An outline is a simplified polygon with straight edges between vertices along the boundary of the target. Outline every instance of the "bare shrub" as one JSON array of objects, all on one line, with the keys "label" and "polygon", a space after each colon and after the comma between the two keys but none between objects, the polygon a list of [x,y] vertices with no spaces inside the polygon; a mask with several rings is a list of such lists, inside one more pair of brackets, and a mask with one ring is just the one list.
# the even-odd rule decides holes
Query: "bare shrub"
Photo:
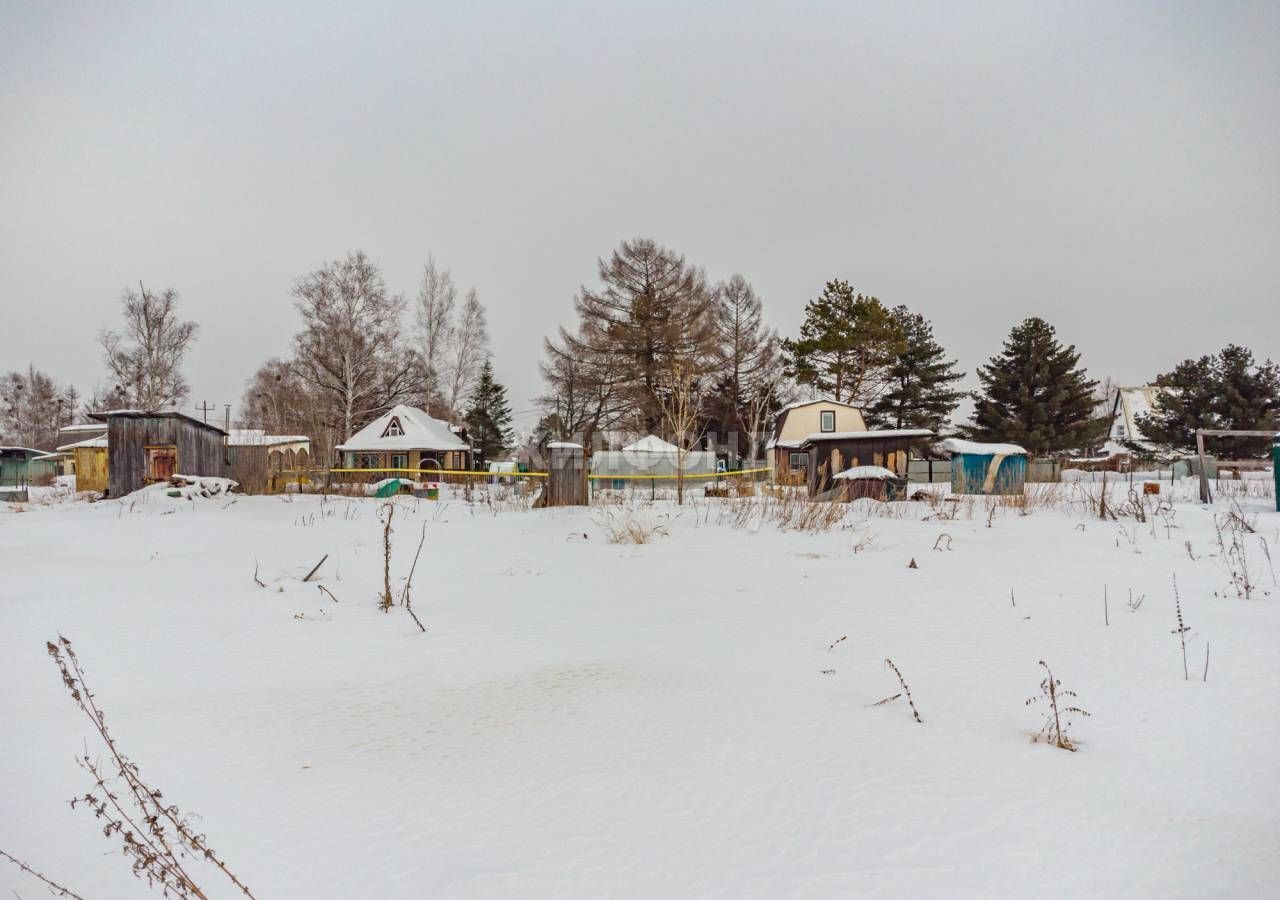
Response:
[{"label": "bare shrub", "polygon": [[[104,836],[119,843],[123,854],[131,861],[132,873],[165,896],[188,900],[207,900],[208,892],[196,882],[192,862],[203,861],[215,867],[242,895],[255,898],[249,888],[236,876],[175,804],[165,802],[163,793],[142,779],[139,767],[122,752],[106,726],[104,713],[86,682],[83,669],[68,639],[59,635],[57,642],[47,642],[47,651],[60,672],[63,683],[79,709],[89,719],[107,754],[107,762],[86,750],[76,761],[93,779],[93,788],[71,801],[72,808],[86,807],[101,824]],[[67,896],[79,896],[55,885]]]},{"label": "bare shrub", "polygon": [[1178,594],[1175,574],[1173,583],[1175,596],[1175,604],[1177,627],[1171,633],[1177,635],[1179,639],[1184,667],[1184,680],[1189,680],[1189,675],[1186,648],[1186,635],[1191,629],[1185,624],[1180,605],[1180,598]]},{"label": "bare shrub", "polygon": [[1043,725],[1035,737],[1036,741],[1044,740],[1059,748],[1074,752],[1077,748],[1066,731],[1072,726],[1071,717],[1075,715],[1086,717],[1091,715],[1076,704],[1077,697],[1076,692],[1062,689],[1060,681],[1056,679],[1045,661],[1041,660],[1039,664],[1047,673],[1040,683],[1041,694],[1027,699],[1024,705],[1029,706],[1041,703],[1045,704]]},{"label": "bare shrub", "polygon": [[387,502],[379,509],[379,518],[383,525],[384,563],[384,585],[380,600],[380,608],[385,612],[389,612],[394,603],[391,587],[390,571],[392,551],[391,546],[392,522],[395,509],[394,503]]},{"label": "bare shrub", "polygon": [[664,525],[642,521],[634,510],[626,510],[620,513],[608,511],[601,517],[596,519],[596,523],[604,530],[608,542],[612,544],[632,544],[637,545],[650,543],[654,537],[669,535],[668,530]]},{"label": "bare shrub", "polygon": [[923,725],[923,721],[915,705],[908,686],[901,672],[890,658],[885,658],[884,662],[894,673],[901,687],[901,692],[884,698],[873,705],[885,705],[893,702],[905,696],[911,710],[914,720]]}]

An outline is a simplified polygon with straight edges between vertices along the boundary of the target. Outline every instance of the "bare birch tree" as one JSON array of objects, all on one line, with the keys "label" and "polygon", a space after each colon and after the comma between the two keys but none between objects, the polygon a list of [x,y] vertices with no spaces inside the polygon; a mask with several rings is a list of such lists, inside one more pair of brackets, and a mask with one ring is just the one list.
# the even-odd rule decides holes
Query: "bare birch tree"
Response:
[{"label": "bare birch tree", "polygon": [[449,269],[439,269],[433,257],[429,256],[423,272],[423,281],[414,305],[414,309],[420,352],[424,367],[423,399],[429,412],[434,415],[444,413],[446,372],[454,329],[453,316],[457,292]]},{"label": "bare birch tree", "polygon": [[623,382],[624,375],[609,365],[608,360],[578,348],[576,353],[570,351],[567,333],[562,329],[560,342],[544,341],[545,360],[540,364],[541,374],[548,387],[548,392],[537,399],[544,414],[544,420],[555,425],[554,438],[579,442],[591,448],[598,434],[614,426],[631,407]]},{"label": "bare birch tree", "polygon": [[304,329],[295,338],[294,374],[314,389],[325,405],[330,419],[345,438],[396,403],[411,398],[421,385],[422,369],[421,357],[401,340],[401,320],[406,304],[401,296],[388,293],[379,267],[358,251],[300,278],[293,289],[295,304],[304,319]]},{"label": "bare birch tree", "polygon": [[685,473],[688,455],[701,436],[699,426],[702,419],[702,401],[700,375],[704,368],[692,355],[669,360],[664,378],[665,388],[657,395],[665,429],[677,447],[676,485],[678,505],[682,505],[685,491]]},{"label": "bare birch tree", "polygon": [[77,398],[74,388],[60,386],[47,374],[29,365],[27,372],[12,372],[0,378],[0,441],[33,449],[52,450],[57,446],[59,429],[72,422],[75,414]]},{"label": "bare birch tree", "polygon": [[123,294],[124,326],[121,332],[103,331],[100,336],[107,366],[119,395],[126,405],[150,412],[179,405],[188,396],[189,388],[181,370],[184,357],[198,330],[196,323],[180,321],[177,314],[178,293],[170,287],[157,295],[140,284],[138,293],[127,288]]},{"label": "bare birch tree", "polygon": [[459,312],[456,324],[452,327],[448,343],[448,405],[451,417],[457,419],[461,414],[461,405],[478,378],[482,365],[489,357],[488,343],[489,337],[485,311],[474,288],[469,290]]}]

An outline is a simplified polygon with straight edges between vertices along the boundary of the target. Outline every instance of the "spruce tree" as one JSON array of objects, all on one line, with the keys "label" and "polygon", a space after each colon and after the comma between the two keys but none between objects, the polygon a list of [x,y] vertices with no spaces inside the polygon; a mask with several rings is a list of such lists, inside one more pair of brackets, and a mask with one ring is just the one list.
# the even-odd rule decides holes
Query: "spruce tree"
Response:
[{"label": "spruce tree", "polygon": [[931,323],[923,316],[901,305],[891,309],[891,315],[903,337],[904,347],[887,371],[889,387],[869,411],[869,419],[877,427],[900,428],[926,428],[939,431],[964,395],[952,386],[965,375],[956,369],[956,361],[946,359],[946,352],[934,337]]},{"label": "spruce tree", "polygon": [[[1250,349],[1230,344],[1217,354],[1183,361],[1173,370],[1157,377],[1156,409],[1150,414],[1139,415],[1137,424],[1147,442],[1172,451],[1191,451],[1195,449],[1195,432],[1197,428],[1239,430],[1274,430],[1280,426],[1280,368],[1269,360],[1257,364]],[[1207,451],[1219,455],[1261,456],[1269,451],[1270,442],[1265,439],[1227,438],[1208,437],[1206,441]]]},{"label": "spruce tree", "polygon": [[487,459],[501,454],[513,445],[513,436],[511,428],[512,416],[506,395],[506,388],[496,381],[490,362],[486,361],[482,366],[479,378],[471,396],[471,403],[466,415],[466,424],[474,447]]},{"label": "spruce tree", "polygon": [[839,401],[867,407],[888,388],[887,371],[904,347],[903,337],[888,309],[876,298],[856,294],[846,281],[834,280],[827,283],[822,294],[807,304],[799,338],[782,342],[789,375],[801,384],[812,385],[819,393]]},{"label": "spruce tree", "polygon": [[982,388],[976,393],[972,425],[964,431],[975,440],[1018,443],[1035,456],[1082,449],[1097,441],[1107,426],[1106,420],[1097,415],[1094,391],[1098,382],[1088,379],[1073,345],[1064,347],[1056,338],[1055,329],[1042,319],[1032,317],[1013,327],[1001,353],[977,371]]}]

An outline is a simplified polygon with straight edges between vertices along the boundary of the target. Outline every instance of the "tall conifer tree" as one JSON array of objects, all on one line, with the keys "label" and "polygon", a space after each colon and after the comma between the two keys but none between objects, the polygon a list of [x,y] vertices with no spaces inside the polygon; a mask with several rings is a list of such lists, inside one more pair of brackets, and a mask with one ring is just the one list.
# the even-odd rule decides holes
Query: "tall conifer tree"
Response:
[{"label": "tall conifer tree", "polygon": [[511,447],[514,442],[511,426],[512,416],[506,394],[506,388],[496,381],[490,362],[484,361],[476,386],[472,392],[470,405],[466,415],[466,423],[473,446],[486,458],[498,456]]},{"label": "tall conifer tree", "polygon": [[1095,443],[1106,428],[1106,421],[1097,415],[1094,391],[1098,382],[1089,379],[1073,346],[1063,346],[1056,338],[1054,327],[1034,316],[1013,327],[1001,353],[977,370],[983,388],[976,394],[973,423],[965,432],[976,440],[1017,443],[1035,455],[1077,450]]},{"label": "tall conifer tree", "polygon": [[937,431],[944,425],[963,395],[952,386],[965,375],[956,369],[956,361],[946,359],[946,352],[934,337],[931,323],[923,316],[901,305],[891,309],[891,315],[903,338],[903,349],[888,369],[888,388],[869,411],[869,420],[877,426],[891,428],[926,428]]}]

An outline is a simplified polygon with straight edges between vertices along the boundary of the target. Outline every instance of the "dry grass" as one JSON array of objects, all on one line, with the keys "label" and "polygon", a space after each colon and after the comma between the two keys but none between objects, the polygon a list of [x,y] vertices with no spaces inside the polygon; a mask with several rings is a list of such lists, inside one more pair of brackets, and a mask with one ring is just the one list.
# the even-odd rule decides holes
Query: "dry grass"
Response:
[{"label": "dry grass", "polygon": [[609,543],[637,545],[648,544],[656,537],[669,535],[665,524],[648,521],[646,516],[634,509],[626,508],[618,511],[609,510],[595,519],[596,523],[603,531]]}]

